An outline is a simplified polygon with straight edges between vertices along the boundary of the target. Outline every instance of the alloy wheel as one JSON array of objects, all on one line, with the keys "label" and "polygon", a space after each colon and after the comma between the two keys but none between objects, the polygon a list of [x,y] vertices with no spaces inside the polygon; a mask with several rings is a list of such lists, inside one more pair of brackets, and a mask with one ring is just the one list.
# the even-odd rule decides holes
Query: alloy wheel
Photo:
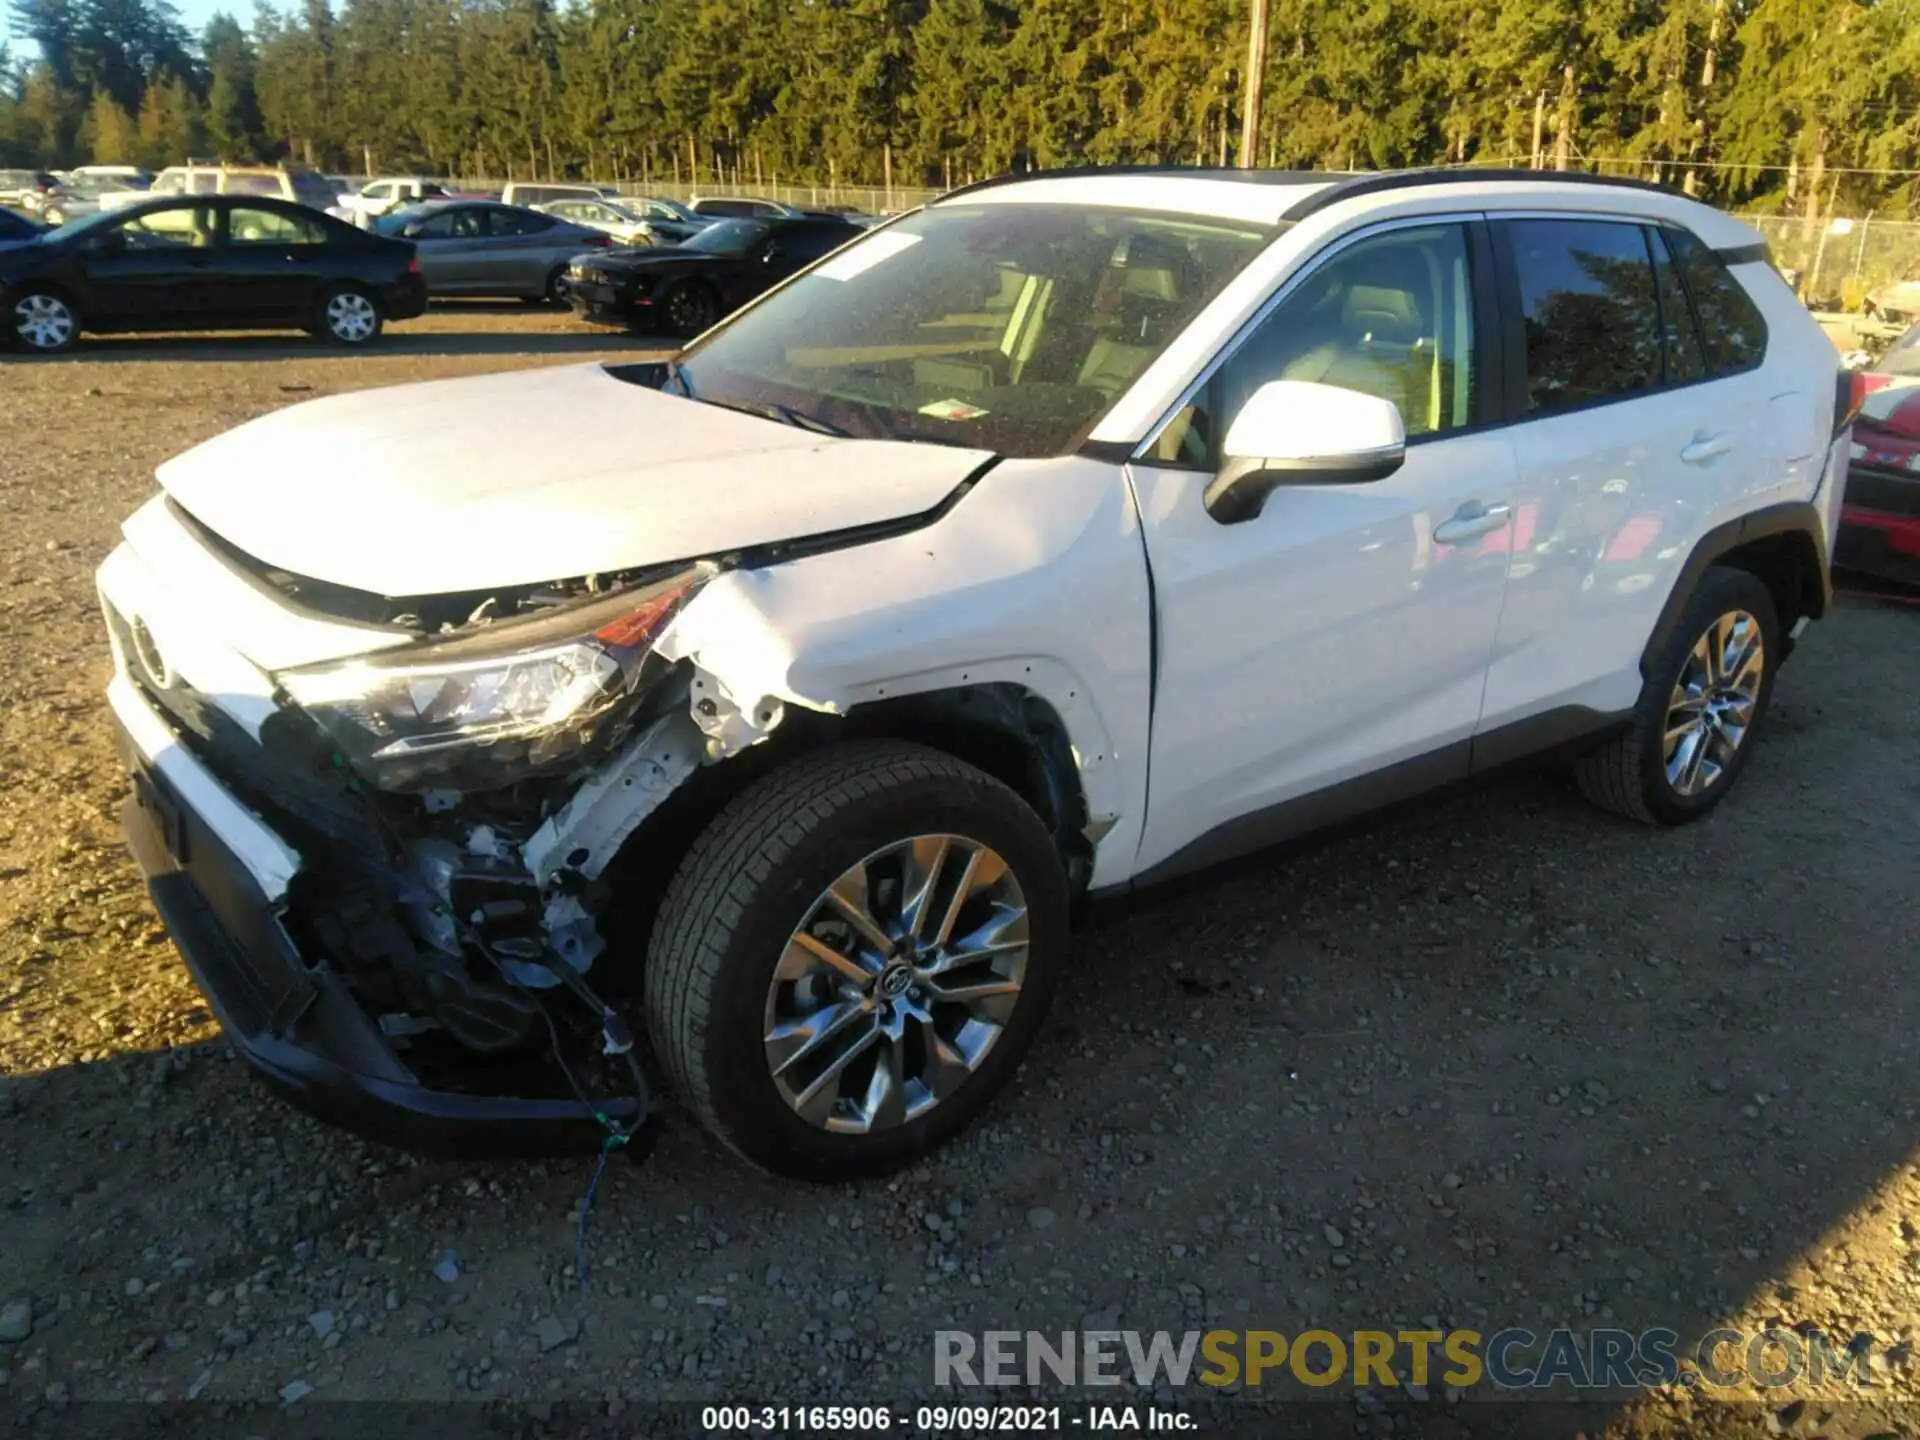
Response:
[{"label": "alloy wheel", "polygon": [[712,312],[714,308],[704,291],[690,284],[678,290],[669,299],[667,308],[670,321],[674,330],[681,335],[691,336],[702,332],[713,324]]},{"label": "alloy wheel", "polygon": [[1727,770],[1751,728],[1765,674],[1766,659],[1760,622],[1745,610],[1733,610],[1719,616],[1698,639],[1686,659],[1668,702],[1663,753],[1667,783],[1677,795],[1691,798],[1710,790]]},{"label": "alloy wheel", "polygon": [[782,1098],[804,1121],[831,1132],[868,1135],[922,1117],[952,1095],[976,1072],[1004,1031],[1020,998],[1028,958],[1029,920],[1026,898],[1010,866],[995,850],[960,835],[913,836],[876,851],[840,875],[810,906],[781,953],[765,1003],[764,1048],[769,1071]]},{"label": "alloy wheel", "polygon": [[16,334],[32,348],[46,350],[59,349],[71,342],[76,330],[74,315],[70,307],[57,296],[41,293],[21,297],[13,307]]},{"label": "alloy wheel", "polygon": [[329,298],[326,308],[326,322],[331,335],[344,343],[361,343],[371,338],[377,329],[378,315],[372,302],[366,296],[354,291],[344,291]]}]

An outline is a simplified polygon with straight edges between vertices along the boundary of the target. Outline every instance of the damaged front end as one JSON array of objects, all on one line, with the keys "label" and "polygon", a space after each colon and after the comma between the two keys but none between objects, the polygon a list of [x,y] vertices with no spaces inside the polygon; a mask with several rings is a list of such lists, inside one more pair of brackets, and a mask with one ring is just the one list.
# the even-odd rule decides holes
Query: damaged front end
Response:
[{"label": "damaged front end", "polygon": [[[229,1033],[258,1070],[328,1117],[431,1149],[547,1149],[633,1131],[645,1117],[648,1100],[622,1012],[620,987],[638,974],[590,974],[605,947],[606,865],[623,842],[705,757],[689,665],[660,658],[654,642],[720,569],[706,561],[503,606],[492,597],[412,643],[344,662],[276,672],[271,707],[251,728],[169,668],[139,620],[107,605],[121,666],[115,689],[138,692],[138,712],[114,695],[135,787],[128,832],[164,917]],[[291,852],[284,895],[261,894],[209,803],[192,792],[204,773]]]}]

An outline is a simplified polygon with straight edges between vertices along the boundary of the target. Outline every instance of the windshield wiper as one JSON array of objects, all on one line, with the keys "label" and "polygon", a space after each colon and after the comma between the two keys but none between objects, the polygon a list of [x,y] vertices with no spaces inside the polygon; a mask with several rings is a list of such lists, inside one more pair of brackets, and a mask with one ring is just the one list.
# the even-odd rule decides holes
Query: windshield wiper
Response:
[{"label": "windshield wiper", "polygon": [[840,438],[850,438],[850,432],[814,416],[783,405],[729,398],[692,397],[690,389],[683,389],[688,398],[699,398],[701,402],[773,420],[786,425],[819,434]]}]

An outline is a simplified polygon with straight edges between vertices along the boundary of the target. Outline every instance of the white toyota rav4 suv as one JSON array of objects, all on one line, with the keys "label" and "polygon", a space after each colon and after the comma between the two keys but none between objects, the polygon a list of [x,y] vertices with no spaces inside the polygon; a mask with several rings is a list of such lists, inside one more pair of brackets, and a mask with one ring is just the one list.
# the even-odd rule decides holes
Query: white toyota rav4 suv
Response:
[{"label": "white toyota rav4 suv", "polygon": [[1531,753],[1562,753],[1601,806],[1658,825],[1692,821],[1722,801],[1751,755],[1779,665],[1824,608],[1853,401],[1834,354],[1745,225],[1677,195],[1634,185],[1488,171],[1362,175],[1104,170],[975,185],[859,238],[660,363],[542,369],[321,398],[253,421],[170,462],[98,576],[116,661],[109,693],[135,779],[127,830],[160,910],[229,1034],[255,1068],[321,1113],[423,1144],[564,1143],[640,1123],[648,1054],[686,1108],[743,1157],[783,1173],[836,1178],[900,1162],[953,1134],[1007,1083],[1056,989],[1074,908]]}]

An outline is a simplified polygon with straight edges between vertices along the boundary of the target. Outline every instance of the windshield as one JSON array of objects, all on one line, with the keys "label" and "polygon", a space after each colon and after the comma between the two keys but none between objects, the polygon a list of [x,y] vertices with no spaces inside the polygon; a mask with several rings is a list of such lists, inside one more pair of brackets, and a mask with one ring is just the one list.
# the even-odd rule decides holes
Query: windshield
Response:
[{"label": "windshield", "polygon": [[742,220],[731,220],[712,225],[700,231],[682,243],[683,248],[722,255],[734,255],[744,253],[760,241],[769,232],[765,224]]},{"label": "windshield", "polygon": [[1029,458],[1067,453],[1208,301],[1279,232],[1253,223],[1096,207],[961,203],[939,205],[867,235],[722,327],[683,357],[670,384],[698,399],[750,408],[774,406],[857,436],[946,442]]}]

